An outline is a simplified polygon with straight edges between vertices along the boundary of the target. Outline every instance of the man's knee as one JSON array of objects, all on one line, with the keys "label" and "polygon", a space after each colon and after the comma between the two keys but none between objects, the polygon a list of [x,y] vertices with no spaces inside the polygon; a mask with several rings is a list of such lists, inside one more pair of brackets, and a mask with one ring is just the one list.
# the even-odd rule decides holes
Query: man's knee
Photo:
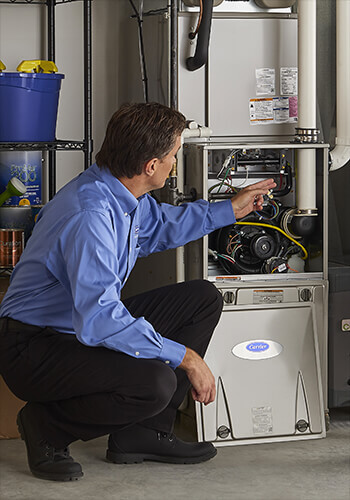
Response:
[{"label": "man's knee", "polygon": [[217,310],[220,315],[223,305],[223,301],[222,296],[220,292],[214,284],[209,281],[205,280],[194,280],[189,283],[192,288],[192,292],[197,299],[211,306],[213,311]]},{"label": "man's knee", "polygon": [[177,379],[173,370],[161,361],[153,360],[149,360],[149,368],[148,372],[146,393],[145,396],[153,408],[154,414],[158,413],[168,406],[177,388]]}]

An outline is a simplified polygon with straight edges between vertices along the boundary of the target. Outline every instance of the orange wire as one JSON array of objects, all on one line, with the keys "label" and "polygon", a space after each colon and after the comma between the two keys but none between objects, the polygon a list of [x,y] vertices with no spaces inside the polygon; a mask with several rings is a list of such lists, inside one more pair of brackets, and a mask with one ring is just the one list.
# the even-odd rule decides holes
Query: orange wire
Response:
[{"label": "orange wire", "polygon": [[193,31],[193,36],[196,36],[197,34],[201,23],[203,11],[203,1],[201,0],[199,0],[200,6],[200,10],[198,19],[196,28],[194,32]]},{"label": "orange wire", "polygon": [[292,268],[288,265],[287,264],[288,269],[289,269],[294,272],[298,273],[300,272]]}]

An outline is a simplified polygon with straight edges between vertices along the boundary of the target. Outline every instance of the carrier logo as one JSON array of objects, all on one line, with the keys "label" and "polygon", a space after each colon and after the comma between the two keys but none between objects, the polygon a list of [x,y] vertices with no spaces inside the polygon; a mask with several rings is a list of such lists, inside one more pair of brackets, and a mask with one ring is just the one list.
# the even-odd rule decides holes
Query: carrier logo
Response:
[{"label": "carrier logo", "polygon": [[262,342],[252,342],[246,346],[246,349],[251,352],[259,352],[266,351],[270,347],[268,343]]},{"label": "carrier logo", "polygon": [[241,359],[251,360],[255,361],[272,358],[277,356],[283,352],[283,346],[277,342],[271,340],[261,339],[254,339],[256,340],[251,340],[237,344],[231,349],[232,354],[237,357]]}]

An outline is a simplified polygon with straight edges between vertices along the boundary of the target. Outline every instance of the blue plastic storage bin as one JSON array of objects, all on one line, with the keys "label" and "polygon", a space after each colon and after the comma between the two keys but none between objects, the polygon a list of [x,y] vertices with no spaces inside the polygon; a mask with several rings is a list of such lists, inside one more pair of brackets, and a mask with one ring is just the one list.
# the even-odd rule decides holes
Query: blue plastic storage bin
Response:
[{"label": "blue plastic storage bin", "polygon": [[0,142],[34,142],[38,141],[50,142],[55,140],[57,114],[59,95],[63,74],[39,73],[12,73],[0,72]]}]

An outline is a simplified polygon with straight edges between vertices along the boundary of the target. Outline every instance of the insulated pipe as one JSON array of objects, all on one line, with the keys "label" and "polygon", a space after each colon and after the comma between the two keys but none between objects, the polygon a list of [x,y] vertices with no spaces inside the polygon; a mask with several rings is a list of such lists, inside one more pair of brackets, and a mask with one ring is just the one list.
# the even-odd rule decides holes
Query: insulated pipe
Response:
[{"label": "insulated pipe", "polygon": [[208,58],[208,54],[210,35],[212,18],[213,8],[213,0],[203,0],[203,13],[201,22],[198,33],[197,39],[197,43],[195,53],[193,57],[187,58],[186,62],[186,66],[189,71],[194,71],[200,68],[206,64]]},{"label": "insulated pipe", "polygon": [[337,133],[336,140],[336,147],[330,152],[331,160],[331,166],[330,170],[336,170],[344,166],[350,160],[350,121],[349,117],[350,111],[350,20],[350,4],[349,0],[337,0],[336,5],[336,118],[336,129]]},{"label": "insulated pipe", "polygon": [[[309,130],[316,130],[316,0],[298,0],[298,129]],[[297,208],[296,215],[317,215],[316,200],[316,153],[314,149],[299,149],[298,154],[297,187]]]}]

